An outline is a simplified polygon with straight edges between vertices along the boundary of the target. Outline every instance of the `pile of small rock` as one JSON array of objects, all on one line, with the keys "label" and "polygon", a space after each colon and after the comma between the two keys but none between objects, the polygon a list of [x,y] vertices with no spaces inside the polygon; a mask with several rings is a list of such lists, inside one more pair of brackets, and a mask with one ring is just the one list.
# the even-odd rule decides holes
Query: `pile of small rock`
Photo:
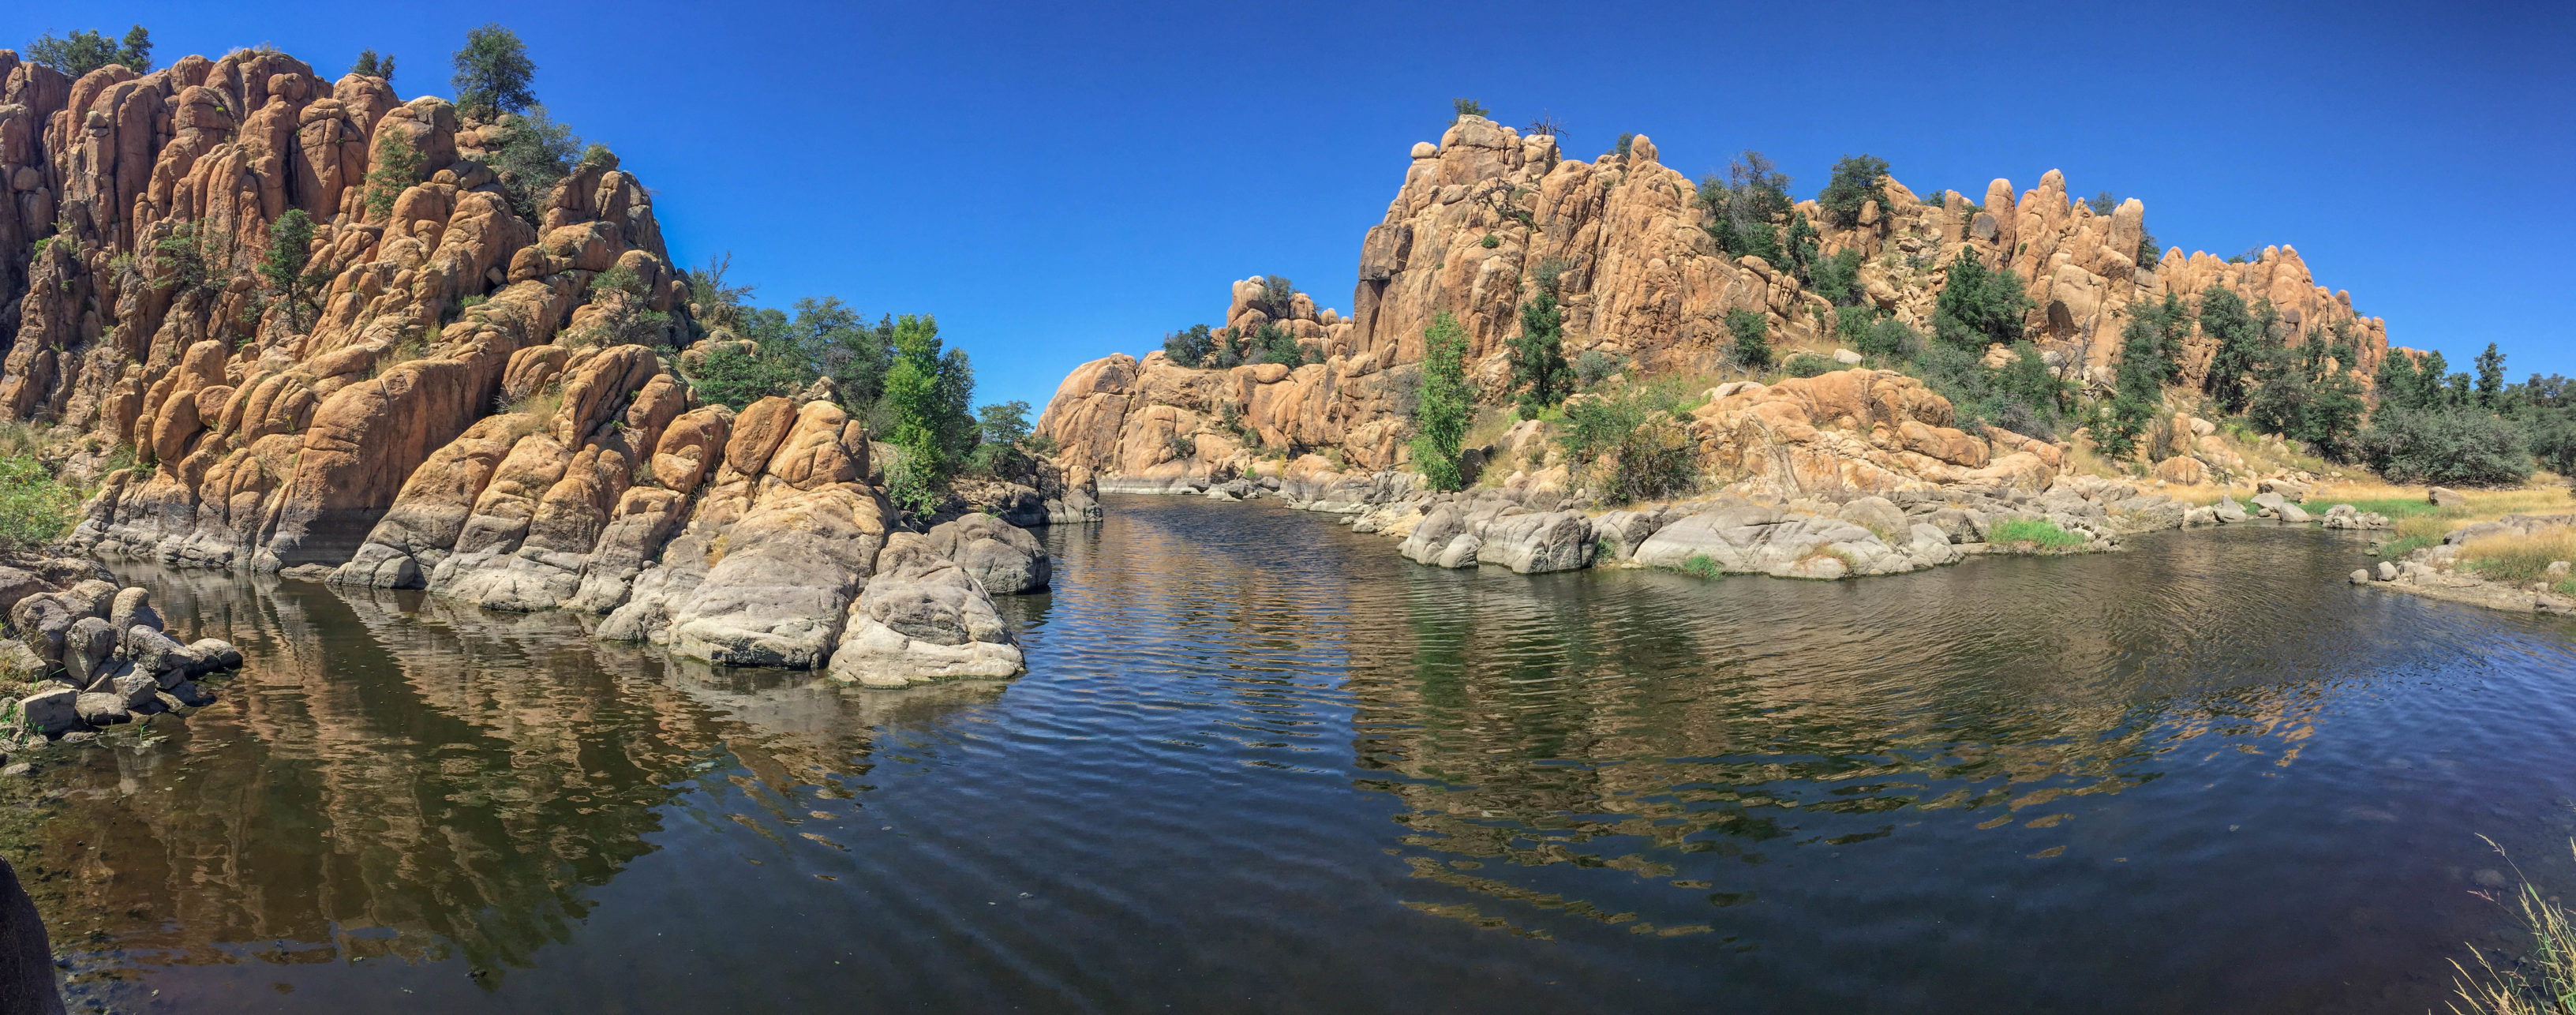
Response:
[{"label": "pile of small rock", "polygon": [[33,567],[0,566],[0,602],[15,640],[0,642],[0,666],[35,677],[41,688],[15,702],[24,729],[48,737],[111,725],[162,712],[184,712],[214,700],[194,679],[202,674],[239,667],[243,656],[232,644],[211,637],[183,645],[165,632],[164,623],[142,587],[120,588],[94,563],[69,559],[38,562]]}]

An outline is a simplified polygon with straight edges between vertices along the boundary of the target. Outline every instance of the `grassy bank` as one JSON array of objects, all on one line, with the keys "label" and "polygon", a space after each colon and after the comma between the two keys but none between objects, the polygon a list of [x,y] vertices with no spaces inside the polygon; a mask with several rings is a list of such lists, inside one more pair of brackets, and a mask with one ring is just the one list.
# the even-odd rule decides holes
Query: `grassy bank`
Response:
[{"label": "grassy bank", "polygon": [[2516,894],[2516,915],[2531,938],[2531,953],[2499,970],[2483,953],[2477,955],[2477,970],[2472,971],[2454,960],[2456,1002],[2450,1010],[2463,1015],[2576,1015],[2576,922],[2561,903],[2544,895],[2525,878]]}]

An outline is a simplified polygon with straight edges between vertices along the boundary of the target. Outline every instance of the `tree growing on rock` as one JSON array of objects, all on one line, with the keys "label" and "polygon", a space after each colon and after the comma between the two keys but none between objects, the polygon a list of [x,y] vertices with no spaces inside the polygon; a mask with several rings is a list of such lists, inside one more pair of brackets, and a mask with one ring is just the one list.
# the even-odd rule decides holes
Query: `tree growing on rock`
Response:
[{"label": "tree growing on rock", "polygon": [[[531,223],[542,221],[538,210],[552,189],[572,170],[584,143],[568,126],[552,121],[542,105],[530,105],[522,111],[501,116],[495,131],[488,136],[487,163],[500,180],[513,211]],[[609,160],[605,147],[595,146]]]},{"label": "tree growing on rock", "polygon": [[1990,270],[1971,251],[1963,249],[1950,267],[1941,292],[1937,295],[1933,322],[1935,339],[1958,349],[1977,351],[1993,343],[2011,344],[2022,339],[2026,315],[2033,306],[2018,276],[2009,270]]},{"label": "tree growing on rock", "polygon": [[420,181],[422,155],[406,141],[400,131],[384,130],[378,133],[370,166],[364,177],[365,190],[362,202],[370,218],[381,221],[389,216],[397,199],[404,190]]},{"label": "tree growing on rock", "polygon": [[638,344],[668,351],[671,317],[668,313],[651,309],[649,288],[638,273],[621,263],[594,277],[589,288],[593,311],[575,340],[602,346]]},{"label": "tree growing on rock", "polygon": [[1007,471],[1023,442],[1029,438],[1031,430],[1028,418],[1031,407],[1027,401],[1014,400],[982,406],[978,409],[977,442],[968,458],[968,469],[978,474],[997,475]]},{"label": "tree growing on rock", "polygon": [[270,298],[281,302],[286,307],[291,327],[299,331],[311,325],[313,294],[330,279],[326,275],[305,273],[315,228],[308,214],[301,209],[289,209],[269,227],[269,244],[256,269]]},{"label": "tree growing on rock", "polygon": [[109,64],[119,65],[139,75],[148,73],[153,69],[150,57],[153,45],[145,28],[134,24],[120,43],[111,41],[96,30],[74,30],[67,38],[44,34],[27,45],[27,56],[32,62],[49,67],[75,79]]},{"label": "tree growing on rock", "polygon": [[1888,175],[1889,165],[1885,160],[1864,153],[1856,156],[1846,155],[1835,164],[1828,184],[1818,195],[1818,204],[1836,225],[1845,228],[1857,227],[1863,207],[1873,200],[1886,207],[1886,197],[1881,180]]},{"label": "tree growing on rock", "polygon": [[1520,307],[1521,332],[1511,340],[1509,347],[1513,386],[1519,391],[1519,412],[1524,419],[1535,418],[1541,410],[1555,406],[1571,393],[1573,376],[1563,352],[1563,315],[1555,291],[1556,275],[1546,275],[1537,282],[1535,294]]},{"label": "tree growing on rock", "polygon": [[1731,161],[1723,177],[1712,174],[1701,181],[1696,201],[1710,218],[1704,228],[1729,256],[1757,255],[1775,266],[1788,267],[1789,256],[1784,255],[1774,220],[1790,214],[1792,203],[1788,195],[1790,176],[1777,170],[1776,165],[1759,151],[1747,150]]},{"label": "tree growing on rock", "polygon": [[374,49],[363,49],[352,66],[350,73],[366,77],[377,77],[389,83],[393,80],[395,71],[395,58],[389,54],[380,56]]},{"label": "tree growing on rock", "polygon": [[1188,329],[1167,333],[1163,346],[1168,359],[1180,366],[1194,368],[1200,367],[1213,357],[1216,347],[1216,340],[1207,324],[1197,324]]},{"label": "tree growing on rock", "polygon": [[1486,116],[1489,112],[1487,108],[1475,100],[1468,98],[1461,97],[1453,99],[1453,111],[1452,124],[1467,116]]},{"label": "tree growing on rock", "polygon": [[1425,354],[1422,362],[1412,447],[1415,468],[1434,490],[1453,491],[1463,487],[1462,447],[1472,410],[1471,394],[1465,379],[1466,332],[1453,316],[1443,310],[1425,331]]},{"label": "tree growing on rock", "polygon": [[537,103],[530,86],[536,66],[527,54],[525,44],[513,31],[494,22],[469,31],[465,46],[453,53],[455,103],[459,110],[488,120],[502,113],[522,112]]},{"label": "tree growing on rock", "polygon": [[2200,331],[2214,339],[2216,346],[2203,387],[2222,411],[2231,414],[2245,411],[2254,391],[2249,383],[2264,351],[2266,329],[2236,293],[2214,283],[2203,292],[2197,316]]}]

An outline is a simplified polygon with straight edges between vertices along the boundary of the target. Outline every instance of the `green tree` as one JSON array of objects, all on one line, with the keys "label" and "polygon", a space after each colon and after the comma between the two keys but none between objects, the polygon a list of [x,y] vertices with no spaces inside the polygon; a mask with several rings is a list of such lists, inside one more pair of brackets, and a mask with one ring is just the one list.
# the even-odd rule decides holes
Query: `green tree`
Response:
[{"label": "green tree", "polygon": [[671,315],[651,308],[652,291],[638,273],[621,263],[592,278],[589,288],[590,299],[595,308],[575,339],[605,346],[635,343],[668,350]]},{"label": "green tree", "polygon": [[888,491],[901,506],[917,513],[930,513],[946,500],[946,484],[972,446],[978,423],[968,410],[973,388],[972,371],[962,350],[942,350],[935,319],[928,315],[902,315],[893,324],[894,361],[884,380],[884,402],[893,424],[890,440],[899,454],[887,470]]},{"label": "green tree", "polygon": [[2087,204],[2097,216],[2110,216],[2122,201],[2111,192],[2104,190],[2085,200]]},{"label": "green tree", "polygon": [[1513,386],[1519,393],[1519,410],[1523,418],[1535,418],[1540,410],[1557,405],[1571,392],[1573,375],[1563,353],[1563,314],[1552,284],[1541,283],[1535,294],[1520,307],[1521,333],[1512,339],[1509,348]]},{"label": "green tree", "polygon": [[400,131],[384,130],[378,132],[370,167],[364,177],[365,188],[363,202],[371,217],[381,220],[389,216],[400,194],[421,180],[422,157]]},{"label": "green tree", "polygon": [[2492,411],[2498,408],[2504,388],[2505,358],[2495,343],[2490,342],[2475,361],[2476,371],[2475,387],[2477,404]]},{"label": "green tree", "polygon": [[468,32],[466,45],[453,54],[454,73],[451,82],[459,110],[488,119],[502,113],[523,111],[537,102],[529,86],[536,68],[520,38],[511,30],[494,22]]},{"label": "green tree", "polygon": [[1819,262],[1820,250],[1818,235],[1806,216],[1793,211],[1790,215],[1788,228],[1782,245],[1790,270],[1804,284],[1812,285],[1814,281],[1812,274]]},{"label": "green tree", "polygon": [[139,75],[153,70],[150,55],[153,47],[147,29],[135,24],[119,45],[95,30],[74,30],[67,38],[44,34],[27,45],[27,56],[30,61],[56,70],[76,79],[109,64],[121,65]]},{"label": "green tree", "polygon": [[1876,200],[1884,210],[1887,201],[1881,181],[1888,173],[1889,166],[1886,161],[1864,153],[1857,156],[1846,155],[1835,164],[1828,185],[1818,194],[1818,203],[1836,225],[1846,228],[1857,226],[1864,205]]},{"label": "green tree", "polygon": [[2168,374],[2161,349],[2162,329],[2148,314],[2133,315],[2123,327],[2121,356],[2116,369],[2114,393],[2103,420],[2094,426],[2095,442],[2105,455],[2124,459],[2136,450],[2139,437],[2162,416],[2162,386]]},{"label": "green tree", "polygon": [[1448,492],[1463,487],[1461,449],[1472,411],[1472,396],[1464,377],[1466,333],[1452,315],[1443,310],[1425,330],[1425,354],[1421,365],[1420,386],[1412,443],[1414,465],[1431,488]]},{"label": "green tree", "polygon": [[1261,311],[1274,321],[1285,321],[1294,317],[1294,299],[1300,292],[1288,278],[1273,273],[1261,278],[1262,294],[1251,301],[1250,306]]},{"label": "green tree", "polygon": [[1963,248],[1949,270],[1942,290],[1935,299],[1934,330],[1936,340],[1964,350],[1977,351],[1992,343],[2010,344],[2021,340],[2026,314],[2033,307],[2018,276],[2009,270],[1990,270],[1970,251]]},{"label": "green tree", "polygon": [[269,227],[269,243],[256,269],[271,297],[287,303],[291,323],[298,329],[308,326],[313,293],[319,284],[327,281],[327,276],[304,273],[315,229],[309,215],[301,209],[289,209]]},{"label": "green tree", "polygon": [[969,456],[969,468],[978,474],[995,475],[1005,472],[1019,451],[1020,444],[1029,437],[1031,429],[1028,418],[1031,407],[1027,401],[1013,400],[983,406],[978,409],[977,442]]},{"label": "green tree", "polygon": [[1862,305],[1866,291],[1857,279],[1857,271],[1865,259],[1858,249],[1846,249],[1812,263],[1810,286],[1813,291],[1837,307],[1853,307]]},{"label": "green tree", "polygon": [[379,78],[389,83],[393,80],[395,71],[395,58],[389,54],[380,56],[374,49],[363,49],[351,68],[350,73],[365,77]]},{"label": "green tree", "polygon": [[1467,116],[1487,116],[1489,111],[1480,103],[1471,98],[1453,98],[1453,113],[1452,124]]},{"label": "green tree", "polygon": [[2509,485],[2526,481],[2531,471],[2527,434],[2511,422],[2475,408],[2446,407],[2426,409],[2382,407],[2358,442],[2361,461],[2393,483],[2458,485]]},{"label": "green tree", "polygon": [[2413,408],[2420,407],[2415,401],[2417,383],[2415,362],[2412,357],[2399,350],[2391,349],[2384,358],[2375,377],[2374,390],[2383,408]]},{"label": "green tree", "polygon": [[2449,401],[2443,386],[2449,373],[2446,358],[2437,350],[2428,352],[2420,362],[2414,380],[2411,402],[2416,407],[2427,409],[2441,407]]},{"label": "green tree", "polygon": [[1732,340],[1732,356],[1740,365],[1757,370],[1768,370],[1773,358],[1767,335],[1768,320],[1763,314],[1748,310],[1738,309],[1727,312],[1725,323]]},{"label": "green tree", "polygon": [[501,115],[496,130],[489,135],[487,162],[502,185],[513,211],[532,223],[543,220],[539,210],[553,188],[571,171],[584,142],[565,125],[552,121],[542,105],[530,105],[523,112]]},{"label": "green tree", "polygon": [[1729,256],[1755,255],[1774,265],[1787,267],[1790,258],[1783,256],[1776,219],[1790,215],[1792,204],[1788,194],[1791,177],[1777,170],[1774,163],[1758,151],[1746,150],[1731,162],[1724,176],[1713,174],[1701,180],[1696,201],[1709,217],[1704,228]]},{"label": "green tree", "polygon": [[1217,341],[1206,324],[1197,324],[1186,330],[1168,333],[1164,341],[1164,349],[1168,358],[1177,365],[1194,368],[1199,367],[1213,357]]},{"label": "green tree", "polygon": [[2260,363],[2266,343],[2265,329],[2238,295],[2214,283],[2203,291],[2197,318],[2201,332],[2214,339],[2216,346],[2203,387],[2224,413],[2244,412],[2254,392],[2248,382]]}]

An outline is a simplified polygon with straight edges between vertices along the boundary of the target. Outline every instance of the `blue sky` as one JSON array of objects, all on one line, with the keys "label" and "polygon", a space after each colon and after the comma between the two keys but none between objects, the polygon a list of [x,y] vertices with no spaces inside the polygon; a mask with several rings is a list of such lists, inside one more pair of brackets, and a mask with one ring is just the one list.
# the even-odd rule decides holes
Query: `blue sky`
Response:
[{"label": "blue sky", "polygon": [[1869,151],[1916,191],[1981,189],[1998,175],[2025,189],[2053,167],[2082,195],[2105,189],[2146,202],[2149,228],[2167,244],[2224,253],[2285,241],[2405,345],[2441,350],[2457,365],[2494,340],[2514,373],[2576,371],[2569,275],[2576,159],[2576,4],[2317,5],[1427,4],[1080,5],[1025,3],[559,5],[451,3],[267,14],[256,5],[27,3],[0,12],[0,46],[71,28],[149,26],[162,60],[267,41],[337,77],[362,46],[396,54],[401,95],[448,94],[448,57],[469,27],[496,20],[521,33],[539,66],[535,90],[558,119],[615,149],[651,189],[675,259],[688,264],[725,250],[764,304],[835,294],[868,313],[928,312],[975,358],[983,399],[1044,401],[1067,368],[1114,350],[1145,352],[1169,329],[1220,318],[1231,279],[1276,272],[1347,311],[1362,231],[1382,218],[1416,140],[1436,140],[1454,96],[1475,97],[1513,125],[1547,112],[1566,124],[1567,149],[1588,157],[1626,130],[1653,136],[1667,164],[1698,176],[1744,147],[1766,151],[1811,195],[1839,154]]}]

